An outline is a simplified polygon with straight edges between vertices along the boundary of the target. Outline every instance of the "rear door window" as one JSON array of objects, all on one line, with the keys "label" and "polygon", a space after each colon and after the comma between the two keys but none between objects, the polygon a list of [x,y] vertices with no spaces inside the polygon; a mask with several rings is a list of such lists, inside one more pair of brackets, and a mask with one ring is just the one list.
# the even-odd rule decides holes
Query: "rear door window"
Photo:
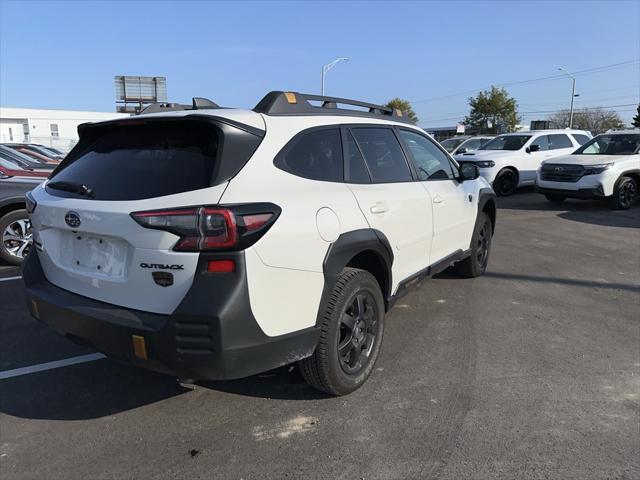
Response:
[{"label": "rear door window", "polygon": [[538,145],[539,147],[539,151],[545,151],[549,149],[548,135],[541,135],[532,141],[531,145]]},{"label": "rear door window", "polygon": [[277,167],[298,176],[315,180],[339,182],[343,180],[343,163],[341,138],[339,128],[323,128],[300,132],[277,156],[274,163]]},{"label": "rear door window", "polygon": [[392,129],[388,128],[364,127],[350,129],[363,155],[374,183],[387,183],[411,181],[412,177],[410,170],[401,147]]},{"label": "rear door window", "polygon": [[345,178],[348,183],[354,183],[359,184],[366,183],[370,183],[371,179],[363,157],[351,133],[347,130],[345,130],[346,139],[345,146]]},{"label": "rear door window", "polygon": [[566,134],[552,134],[548,136],[549,138],[549,150],[559,149],[566,148],[572,148],[573,146],[572,142]]}]

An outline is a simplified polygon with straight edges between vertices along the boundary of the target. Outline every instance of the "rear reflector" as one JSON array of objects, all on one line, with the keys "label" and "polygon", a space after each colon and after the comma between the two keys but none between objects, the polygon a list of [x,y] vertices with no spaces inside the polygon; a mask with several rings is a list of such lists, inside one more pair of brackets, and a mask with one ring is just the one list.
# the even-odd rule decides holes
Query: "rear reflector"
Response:
[{"label": "rear reflector", "polygon": [[235,264],[234,260],[212,260],[208,262],[207,271],[217,273],[231,273],[235,271]]},{"label": "rear reflector", "polygon": [[144,337],[137,335],[132,335],[132,342],[134,354],[136,357],[147,360],[148,359],[146,345]]}]

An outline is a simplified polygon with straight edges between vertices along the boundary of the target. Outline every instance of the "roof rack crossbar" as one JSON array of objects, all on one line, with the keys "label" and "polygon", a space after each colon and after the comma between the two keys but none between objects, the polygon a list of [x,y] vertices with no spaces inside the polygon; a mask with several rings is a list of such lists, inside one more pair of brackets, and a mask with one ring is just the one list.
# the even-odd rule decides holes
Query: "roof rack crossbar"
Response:
[{"label": "roof rack crossbar", "polygon": [[[254,108],[255,112],[271,115],[334,115],[338,114],[370,117],[375,116],[393,117],[396,121],[410,122],[407,116],[401,111],[390,107],[349,99],[311,94],[301,94],[297,92],[271,91]],[[361,107],[368,110],[357,110],[345,108],[339,108],[337,104]],[[320,106],[312,105],[311,101],[321,102]]]}]

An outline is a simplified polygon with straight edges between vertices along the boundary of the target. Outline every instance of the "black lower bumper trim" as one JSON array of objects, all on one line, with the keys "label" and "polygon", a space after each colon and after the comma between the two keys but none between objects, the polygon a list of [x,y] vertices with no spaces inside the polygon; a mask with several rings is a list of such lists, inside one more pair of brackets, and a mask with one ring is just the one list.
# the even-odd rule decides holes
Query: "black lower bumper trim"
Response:
[{"label": "black lower bumper trim", "polygon": [[[169,316],[123,308],[84,297],[54,286],[45,277],[36,252],[27,257],[23,267],[27,304],[33,316],[75,342],[90,346],[112,358],[123,360],[137,366],[185,378],[216,380],[242,378],[294,362],[313,354],[320,330],[315,327],[271,338],[263,333],[252,314],[249,303],[244,256],[241,252],[231,254],[236,263],[236,272],[229,274],[197,273],[191,288],[177,309]],[[135,357],[132,341],[133,334],[145,338],[148,359]],[[212,256],[201,257],[197,272],[206,272],[204,265]]]},{"label": "black lower bumper trim", "polygon": [[604,198],[604,192],[599,188],[593,188],[574,190],[553,189],[549,188],[544,188],[536,186],[535,190],[537,193],[544,194],[562,196],[569,198],[586,199],[600,199]]}]

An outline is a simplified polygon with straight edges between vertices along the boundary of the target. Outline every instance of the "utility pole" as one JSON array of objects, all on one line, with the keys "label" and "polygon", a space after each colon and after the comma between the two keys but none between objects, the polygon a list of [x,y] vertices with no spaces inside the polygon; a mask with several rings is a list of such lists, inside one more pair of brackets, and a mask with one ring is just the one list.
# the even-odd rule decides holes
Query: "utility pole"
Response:
[{"label": "utility pole", "polygon": [[323,65],[322,69],[321,84],[321,95],[324,96],[325,86],[325,77],[326,73],[330,70],[337,64],[342,61],[348,61],[349,59],[345,57],[340,57],[326,65]]},{"label": "utility pole", "polygon": [[562,67],[559,67],[558,70],[563,72],[572,79],[572,91],[571,96],[570,111],[569,128],[571,129],[573,125],[574,102],[574,98],[579,95],[575,95],[576,80],[574,76],[570,74],[567,70]]}]

